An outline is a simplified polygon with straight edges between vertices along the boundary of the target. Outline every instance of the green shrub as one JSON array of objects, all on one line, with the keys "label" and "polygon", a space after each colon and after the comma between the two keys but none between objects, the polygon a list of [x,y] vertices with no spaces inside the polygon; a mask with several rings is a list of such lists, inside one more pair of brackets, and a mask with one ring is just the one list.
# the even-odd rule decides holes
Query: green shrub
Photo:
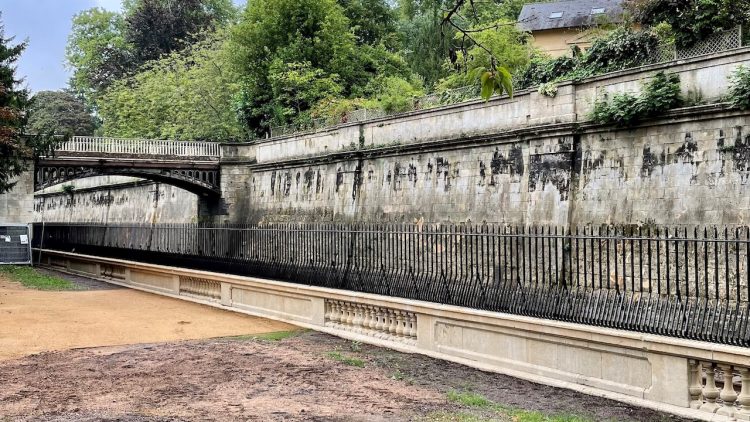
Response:
[{"label": "green shrub", "polygon": [[542,56],[537,56],[532,58],[528,66],[516,76],[517,88],[526,88],[556,81],[560,78],[572,72],[578,64],[577,58],[567,56],[563,56],[552,59]]},{"label": "green shrub", "polygon": [[593,122],[603,124],[610,124],[622,127],[628,127],[645,118],[657,116],[669,110],[680,106],[682,102],[679,76],[675,74],[667,74],[663,72],[659,72],[649,81],[645,84],[642,92],[638,95],[627,93],[620,93],[613,95],[610,99],[605,98],[596,102],[590,117]]},{"label": "green shrub", "polygon": [[632,0],[626,4],[638,22],[644,25],[653,26],[666,23],[672,27],[675,42],[678,48],[688,48],[718,32],[734,28],[740,25],[744,25],[750,22],[750,0]]},{"label": "green shrub", "polygon": [[734,106],[743,110],[750,110],[750,68],[741,64],[731,76],[730,79],[731,84],[729,89],[728,100]]},{"label": "green shrub", "polygon": [[581,76],[586,77],[598,74],[606,73],[639,66],[647,63],[653,54],[657,52],[659,45],[659,37],[651,31],[643,31],[633,30],[627,27],[620,27],[604,36],[595,40],[591,46],[581,58],[580,64],[576,70],[583,71]]},{"label": "green shrub", "polygon": [[527,67],[516,76],[516,87],[522,89],[549,83],[570,80],[576,81],[601,74],[635,67],[647,64],[658,51],[660,39],[656,32],[635,30],[625,26],[619,27],[603,36],[595,39],[590,48],[584,53],[575,50],[572,57],[566,56],[555,58],[547,58],[538,56],[532,59]]}]

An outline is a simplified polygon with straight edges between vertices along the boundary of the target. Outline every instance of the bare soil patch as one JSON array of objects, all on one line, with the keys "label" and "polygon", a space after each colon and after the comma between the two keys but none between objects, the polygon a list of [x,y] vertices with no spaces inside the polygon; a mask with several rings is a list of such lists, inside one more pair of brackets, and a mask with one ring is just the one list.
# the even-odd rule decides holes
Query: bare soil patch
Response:
[{"label": "bare soil patch", "polygon": [[[5,360],[0,359],[0,421],[260,421],[369,421],[482,422],[682,421],[672,416],[566,390],[553,388],[418,355],[409,355],[309,331],[279,332],[295,327],[126,289],[55,292],[29,291],[7,281],[0,281],[0,354]],[[478,406],[454,398],[465,393],[474,401],[491,404]],[[236,334],[242,336],[179,341],[172,340]],[[106,347],[80,348],[92,344]]]}]

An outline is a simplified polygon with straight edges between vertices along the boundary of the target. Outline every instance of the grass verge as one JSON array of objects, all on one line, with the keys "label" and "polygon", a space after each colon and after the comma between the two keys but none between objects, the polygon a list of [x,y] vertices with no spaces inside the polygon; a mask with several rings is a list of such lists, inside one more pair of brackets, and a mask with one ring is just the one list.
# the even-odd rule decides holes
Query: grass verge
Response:
[{"label": "grass verge", "polygon": [[340,352],[336,351],[333,351],[326,354],[330,359],[343,363],[347,365],[361,368],[365,366],[365,362],[360,359],[351,357],[344,355]]},{"label": "grass verge", "polygon": [[67,280],[54,276],[41,273],[35,268],[24,266],[0,266],[0,275],[3,275],[14,281],[21,283],[24,287],[40,290],[56,291],[65,290],[75,290],[75,285]]},{"label": "grass verge", "polygon": [[240,341],[253,340],[270,341],[272,342],[276,341],[280,341],[289,338],[294,337],[308,331],[304,329],[298,329],[300,330],[295,330],[272,332],[268,333],[245,335],[242,335],[226,337],[227,339]]},{"label": "grass verge", "polygon": [[[447,393],[448,400],[461,406],[470,409],[479,410],[481,414],[477,415],[470,413],[454,413],[441,415],[436,419],[429,419],[436,421],[448,420],[462,422],[505,420],[516,422],[593,422],[590,418],[577,415],[548,415],[540,412],[528,411],[510,408],[494,402],[479,394],[469,391],[458,391],[452,390]],[[491,417],[487,418],[487,413],[491,413]]]}]

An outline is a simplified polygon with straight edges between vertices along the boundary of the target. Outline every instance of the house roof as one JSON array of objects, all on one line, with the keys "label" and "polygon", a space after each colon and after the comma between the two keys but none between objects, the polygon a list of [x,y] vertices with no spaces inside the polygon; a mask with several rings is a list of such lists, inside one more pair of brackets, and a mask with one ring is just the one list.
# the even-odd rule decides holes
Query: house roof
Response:
[{"label": "house roof", "polygon": [[574,28],[590,26],[597,23],[598,18],[604,16],[609,22],[616,23],[621,21],[624,0],[566,0],[546,3],[529,3],[524,5],[518,19],[520,28],[526,31],[535,31],[564,28]]}]

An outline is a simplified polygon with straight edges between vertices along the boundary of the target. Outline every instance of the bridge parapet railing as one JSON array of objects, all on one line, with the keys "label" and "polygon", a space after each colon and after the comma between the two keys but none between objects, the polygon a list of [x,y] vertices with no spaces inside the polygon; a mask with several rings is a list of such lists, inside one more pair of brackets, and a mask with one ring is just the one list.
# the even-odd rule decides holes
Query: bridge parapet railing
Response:
[{"label": "bridge parapet railing", "polygon": [[66,153],[91,154],[95,153],[108,154],[148,156],[206,157],[220,157],[220,147],[219,143],[210,142],[190,141],[158,140],[93,137],[77,136],[59,146],[56,151]]}]

